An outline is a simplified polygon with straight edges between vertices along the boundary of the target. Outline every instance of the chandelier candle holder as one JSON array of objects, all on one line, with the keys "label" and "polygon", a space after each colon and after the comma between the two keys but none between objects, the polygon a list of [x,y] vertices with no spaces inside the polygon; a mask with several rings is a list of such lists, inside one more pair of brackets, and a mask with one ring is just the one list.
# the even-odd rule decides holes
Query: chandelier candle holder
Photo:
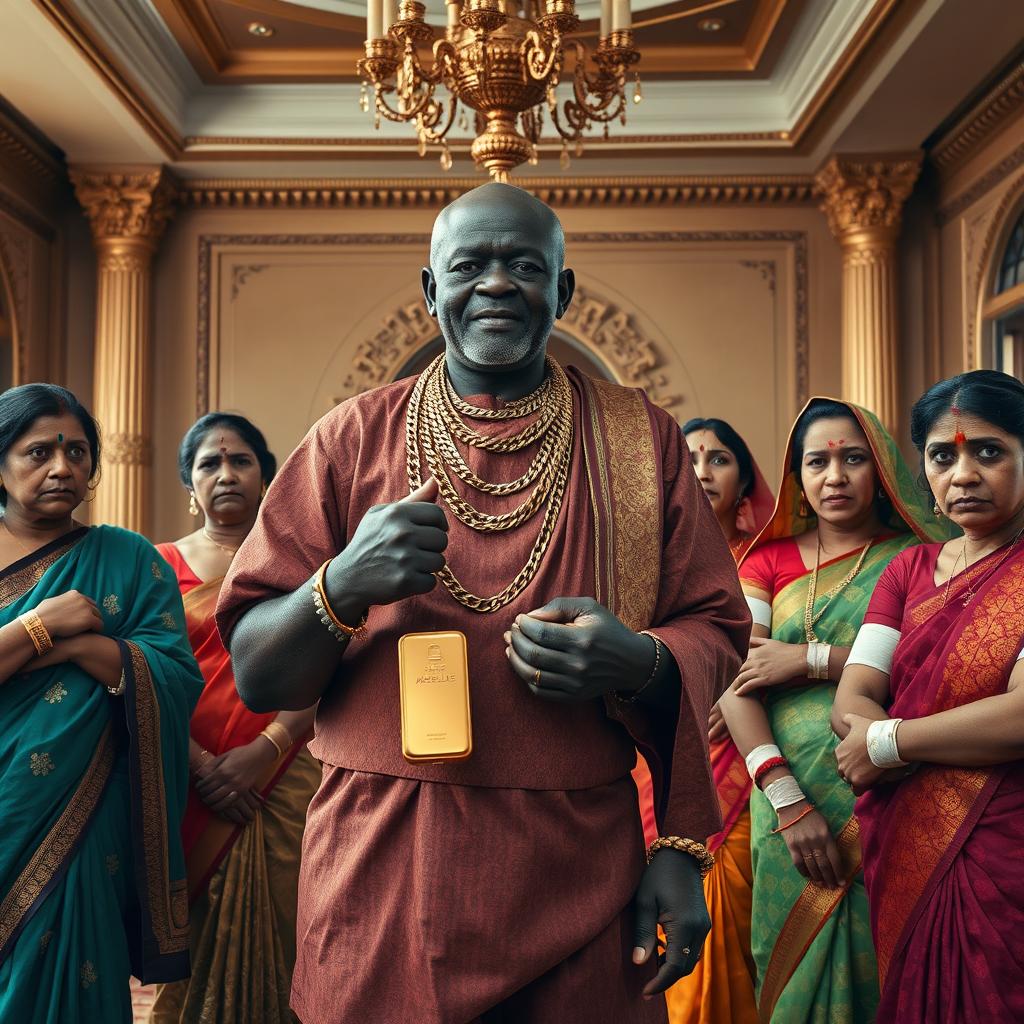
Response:
[{"label": "chandelier candle holder", "polygon": [[[628,74],[641,57],[634,44],[629,0],[602,0],[600,37],[588,71],[587,49],[580,41],[566,38],[580,25],[572,0],[447,0],[447,27],[443,38],[435,38],[435,29],[425,21],[425,5],[417,0],[369,0],[365,54],[356,67],[364,83],[359,103],[364,111],[370,110],[369,90],[372,86],[375,127],[382,119],[414,125],[422,157],[430,145],[440,145],[442,168],[451,169],[452,159],[447,137],[453,126],[468,130],[467,109],[474,111],[477,133],[470,150],[477,167],[488,172],[494,180],[507,182],[512,171],[525,162],[536,164],[546,114],[562,142],[561,165],[569,165],[569,145],[573,143],[577,157],[583,154],[585,130],[601,125],[606,139],[612,121],[626,123]],[[572,96],[559,105],[556,93],[570,53],[575,57],[571,72]],[[420,51],[432,43],[432,62],[428,68],[421,62]],[[633,102],[641,102],[639,77],[634,70]]]}]

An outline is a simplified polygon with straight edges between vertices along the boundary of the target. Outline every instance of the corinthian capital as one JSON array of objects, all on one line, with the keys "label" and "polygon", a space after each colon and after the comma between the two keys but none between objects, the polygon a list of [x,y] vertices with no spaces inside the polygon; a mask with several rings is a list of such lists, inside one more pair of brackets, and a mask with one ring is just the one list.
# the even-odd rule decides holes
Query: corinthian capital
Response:
[{"label": "corinthian capital", "polygon": [[95,241],[99,245],[110,240],[131,240],[153,248],[172,213],[177,192],[173,179],[162,167],[125,169],[95,168],[74,168],[70,173],[77,198],[89,219]]},{"label": "corinthian capital", "polygon": [[851,233],[869,231],[895,236],[899,228],[902,208],[919,174],[922,157],[921,153],[861,156],[857,155],[836,155],[829,159],[816,176],[815,183],[821,199],[820,207],[827,216],[832,233],[841,241]]}]

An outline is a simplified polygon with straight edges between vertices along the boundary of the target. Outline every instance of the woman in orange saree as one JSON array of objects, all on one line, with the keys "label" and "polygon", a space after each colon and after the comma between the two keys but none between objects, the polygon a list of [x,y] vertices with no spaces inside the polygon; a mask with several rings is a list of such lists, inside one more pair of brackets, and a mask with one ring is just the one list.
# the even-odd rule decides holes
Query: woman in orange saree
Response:
[{"label": "woman in orange saree", "polygon": [[204,512],[204,526],[187,537],[158,547],[175,572],[183,598],[189,640],[206,684],[190,723],[190,784],[182,834],[188,876],[192,938],[192,979],[159,989],[150,1020],[155,1024],[202,1021],[274,1024],[296,1020],[288,1007],[295,952],[295,919],[300,851],[307,806],[320,781],[319,767],[305,748],[314,711],[256,714],[245,708],[236,691],[230,658],[217,630],[214,614],[224,575],[234,553],[252,527],[265,486],[274,474],[275,462],[260,431],[244,418],[215,412],[199,420],[184,437],[179,454],[179,467],[193,513]]},{"label": "woman in orange saree", "polygon": [[[715,865],[703,883],[712,926],[699,961],[693,972],[666,992],[670,1024],[756,1024],[755,970],[750,948],[750,922],[752,887],[749,799],[751,783],[743,759],[729,735],[717,706],[712,715],[709,731],[711,762],[723,820],[723,830],[708,839],[708,848],[715,854]],[[683,426],[694,468],[738,563],[771,515],[775,500],[741,436],[725,421],[718,419],[692,419]]]},{"label": "woman in orange saree", "polygon": [[882,988],[879,1019],[891,1024],[966,1024],[1024,1020],[1024,960],[1019,949],[1024,929],[1024,880],[1016,858],[1024,841],[1024,385],[995,371],[976,371],[937,384],[914,406],[911,431],[938,509],[964,530],[964,537],[898,555],[880,579],[842,679],[833,716],[833,728],[845,737],[836,752],[840,769],[861,795],[856,806],[864,847],[864,866]]}]

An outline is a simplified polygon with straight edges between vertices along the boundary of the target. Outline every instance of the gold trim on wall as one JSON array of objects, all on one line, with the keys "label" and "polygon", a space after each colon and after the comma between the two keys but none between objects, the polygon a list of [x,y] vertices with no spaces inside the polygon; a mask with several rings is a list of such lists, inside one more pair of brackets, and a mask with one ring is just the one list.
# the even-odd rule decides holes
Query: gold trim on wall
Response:
[{"label": "gold trim on wall", "polygon": [[1024,144],[1021,144],[1006,157],[970,185],[968,189],[939,209],[938,214],[939,223],[944,226],[954,220],[1024,164]]},{"label": "gold trim on wall", "polygon": [[[354,234],[344,235],[266,234],[226,235],[201,235],[198,240],[197,279],[196,410],[197,417],[210,411],[211,391],[212,289],[214,285],[214,248],[221,246],[252,248],[266,247],[363,245],[378,246],[421,246],[426,253],[431,238],[426,234]],[[793,264],[795,387],[797,408],[807,401],[809,362],[808,241],[804,231],[756,231],[587,232],[567,234],[566,244],[595,244],[613,246],[636,244],[723,243],[785,243],[791,248]],[[625,326],[635,331],[635,320],[609,300],[599,299],[598,306],[608,308],[588,327],[580,305],[580,316],[563,318],[558,327],[592,349],[599,359],[609,364],[625,383],[651,388],[652,399],[669,408],[681,399],[666,391],[667,381],[656,373],[663,358],[652,341],[646,349],[640,332],[631,342],[629,360],[638,360],[640,365],[626,367],[613,349],[606,346],[597,335],[610,321],[606,310],[613,310],[616,331]],[[357,362],[351,380],[353,388],[361,380],[370,387],[386,381],[392,360],[382,371],[379,358],[362,370]],[[408,306],[402,306],[395,316],[414,325],[407,333],[420,343],[437,335],[436,326],[428,332],[420,315],[407,315]],[[774,295],[774,270],[770,278],[762,273]],[[409,356],[410,351],[393,368],[397,370]]]},{"label": "gold trim on wall", "polygon": [[974,105],[929,151],[929,160],[944,174],[950,174],[966,162],[988,138],[1000,131],[1007,123],[1017,115],[1024,103],[1024,61],[1021,61]]},{"label": "gold trim on wall", "polygon": [[[328,209],[346,207],[379,208],[439,208],[484,182],[480,177],[417,179],[288,179],[274,180],[202,179],[182,182],[180,202],[189,208],[276,209]],[[814,205],[814,181],[811,175],[755,176],[548,177],[519,179],[518,184],[552,206],[586,207],[672,205]]]}]

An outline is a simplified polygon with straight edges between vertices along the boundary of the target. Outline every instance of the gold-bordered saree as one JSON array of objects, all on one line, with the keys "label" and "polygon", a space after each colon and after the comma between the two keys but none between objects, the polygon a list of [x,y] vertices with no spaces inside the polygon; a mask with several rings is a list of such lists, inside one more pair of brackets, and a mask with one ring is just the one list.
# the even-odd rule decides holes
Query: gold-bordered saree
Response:
[{"label": "gold-bordered saree", "polygon": [[181,601],[171,570],[147,540],[115,527],[79,528],[0,572],[0,625],[9,623],[44,600],[74,589],[91,597],[103,613],[103,634],[118,640],[126,685],[123,696],[112,698],[103,686],[71,662],[13,676],[0,684],[0,914],[0,1019],[47,1024],[75,1021],[131,1021],[129,974],[148,982],[176,979],[188,974],[188,921],[184,865],[178,832],[187,781],[187,732],[189,715],[203,684],[185,637]]},{"label": "gold-bordered saree", "polygon": [[[764,700],[774,738],[805,794],[826,820],[838,846],[845,870],[843,887],[831,891],[807,881],[795,870],[783,836],[771,833],[778,819],[764,795],[755,787],[750,800],[753,872],[752,949],[758,972],[758,1010],[761,1021],[785,1024],[822,1021],[831,1024],[863,1024],[874,1019],[879,996],[877,976],[861,862],[861,851],[852,790],[838,776],[834,753],[837,741],[829,725],[836,684],[818,684],[795,688],[773,688]],[[832,601],[814,629],[820,640],[836,646],[851,647],[879,576],[897,552],[922,541],[938,539],[944,528],[933,519],[894,442],[871,412],[843,402],[848,407],[868,439],[881,484],[893,508],[889,533],[873,543],[855,580]],[[796,536],[814,526],[814,519],[800,516],[801,489],[797,474],[791,471],[792,434],[785,455],[783,481],[774,515],[746,557],[771,541]],[[772,602],[772,638],[790,644],[805,643],[804,614],[810,578],[808,571],[777,593]],[[859,549],[820,567],[817,594],[823,595],[846,577],[860,555]],[[819,597],[816,610],[826,603]]]}]

